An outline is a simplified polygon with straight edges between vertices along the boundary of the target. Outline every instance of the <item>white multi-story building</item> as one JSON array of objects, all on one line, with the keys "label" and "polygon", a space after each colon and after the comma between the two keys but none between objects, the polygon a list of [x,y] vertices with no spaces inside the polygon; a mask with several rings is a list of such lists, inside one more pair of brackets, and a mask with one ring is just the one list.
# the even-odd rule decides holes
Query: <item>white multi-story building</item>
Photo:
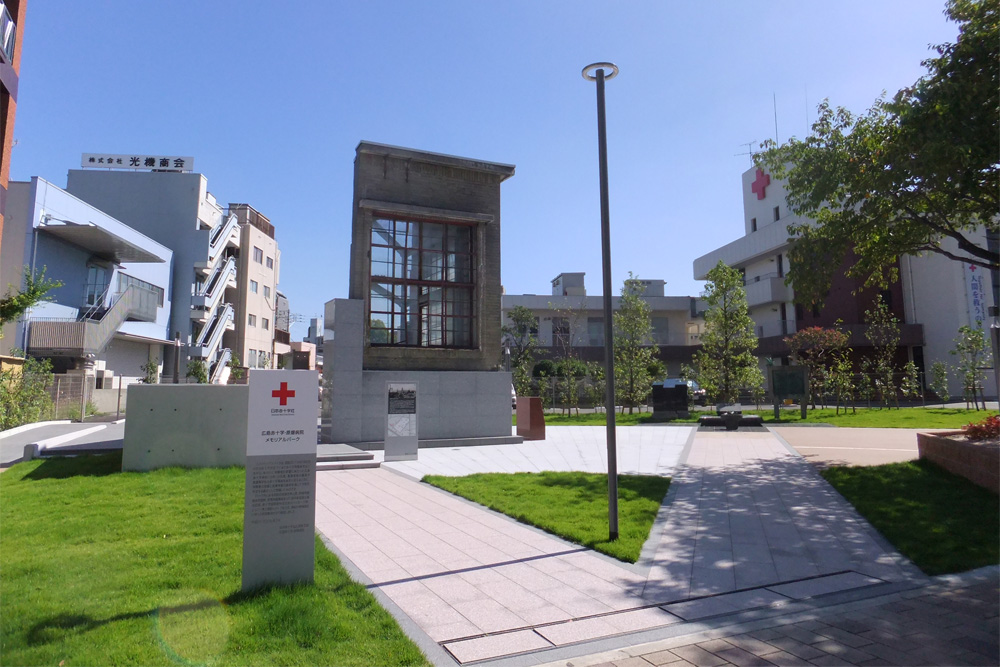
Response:
[{"label": "white multi-story building", "polygon": [[[900,280],[886,290],[864,289],[862,283],[845,277],[846,261],[835,275],[824,304],[815,309],[795,305],[794,285],[786,285],[789,241],[788,225],[803,221],[787,210],[785,185],[760,169],[752,168],[742,174],[744,213],[744,234],[735,240],[694,260],[693,269],[695,279],[705,280],[709,271],[720,261],[744,273],[748,304],[759,338],[758,356],[775,358],[777,363],[786,363],[789,351],[783,337],[810,326],[833,327],[838,321],[851,335],[850,345],[859,353],[871,345],[865,336],[864,314],[880,293],[901,323],[901,337],[897,363],[913,360],[920,370],[925,370],[935,361],[953,362],[950,351],[959,326],[966,325],[989,327],[986,306],[996,302],[996,277],[936,254],[901,258],[899,265]],[[996,395],[992,374],[987,373],[986,395]],[[950,390],[951,395],[961,394],[961,382],[952,376]],[[984,228],[977,236],[981,243],[986,244],[986,233]]]},{"label": "white multi-story building", "polygon": [[[537,340],[543,353],[556,356],[570,346],[574,355],[584,361],[604,361],[604,327],[603,296],[587,296],[584,273],[562,273],[553,279],[551,295],[503,295],[502,300],[503,319],[507,323],[509,311],[518,306],[527,307],[538,319]],[[703,307],[699,299],[688,296],[666,296],[664,280],[640,280],[645,286],[644,299],[651,306],[652,342],[659,349],[659,357],[667,366],[668,374],[677,375],[682,363],[690,364],[704,328],[704,321],[700,314]],[[616,296],[612,298],[612,310],[618,310],[620,298]]]},{"label": "white multi-story building", "polygon": [[223,209],[208,190],[205,175],[183,171],[164,171],[158,168],[148,171],[129,171],[98,169],[69,170],[67,191],[106,212],[171,249],[174,254],[174,270],[172,280],[171,338],[180,338],[180,347],[167,346],[164,374],[173,376],[174,356],[178,351],[180,375],[185,375],[188,359],[202,360],[208,365],[210,382],[224,382],[228,380],[230,351],[223,343],[225,332],[234,329],[239,295],[237,279],[241,240],[240,225],[237,216]]}]

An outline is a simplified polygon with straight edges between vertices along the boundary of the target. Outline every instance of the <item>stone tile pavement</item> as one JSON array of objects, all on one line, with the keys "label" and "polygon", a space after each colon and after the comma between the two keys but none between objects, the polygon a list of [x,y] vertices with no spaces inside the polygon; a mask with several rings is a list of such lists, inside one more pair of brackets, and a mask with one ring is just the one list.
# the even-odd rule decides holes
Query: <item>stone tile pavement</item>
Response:
[{"label": "stone tile pavement", "polygon": [[413,480],[426,473],[461,474],[479,470],[554,469],[603,470],[604,435],[601,427],[551,427],[546,441],[467,450],[421,450],[419,462],[387,464],[384,469],[321,472],[317,474],[317,528],[354,573],[384,601],[437,664],[506,660],[526,665],[552,658],[560,651],[579,651],[595,640],[632,642],[643,633],[668,632],[736,614],[774,613],[823,596],[912,585],[924,577],[884,544],[844,500],[826,486],[815,470],[770,433],[696,433],[691,428],[619,427],[624,471],[671,473],[675,479],[639,564],[621,564]]},{"label": "stone tile pavement", "polygon": [[756,621],[740,622],[696,633],[587,656],[581,656],[546,663],[544,667],[642,667],[666,665],[670,667],[748,665],[891,665],[903,667],[919,666],[1000,665],[1000,588],[997,567],[966,574],[939,578],[931,584],[902,592],[865,600],[846,603]]}]

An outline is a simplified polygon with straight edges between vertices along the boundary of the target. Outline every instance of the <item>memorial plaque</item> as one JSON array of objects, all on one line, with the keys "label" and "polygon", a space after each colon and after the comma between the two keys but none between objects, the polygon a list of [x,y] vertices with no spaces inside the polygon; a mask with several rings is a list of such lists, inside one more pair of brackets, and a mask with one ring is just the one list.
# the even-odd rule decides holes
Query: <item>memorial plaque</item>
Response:
[{"label": "memorial plaque", "polygon": [[268,584],[288,584],[313,581],[315,545],[315,490],[318,406],[318,378],[315,371],[255,369],[249,373],[249,387],[242,588],[245,592]]},{"label": "memorial plaque", "polygon": [[653,383],[651,395],[653,407],[652,421],[664,421],[682,418],[687,419],[690,415],[688,407],[688,385],[680,384],[670,387],[664,387],[662,383]]},{"label": "memorial plaque", "polygon": [[807,411],[806,400],[808,395],[809,373],[807,366],[770,366],[769,372],[774,404],[774,414],[777,421],[780,417],[780,404],[784,398],[797,398],[800,404],[801,418],[805,420]]},{"label": "memorial plaque", "polygon": [[416,460],[418,452],[417,413],[417,383],[397,383],[389,382],[387,386],[387,407],[386,430],[384,445],[384,461]]}]

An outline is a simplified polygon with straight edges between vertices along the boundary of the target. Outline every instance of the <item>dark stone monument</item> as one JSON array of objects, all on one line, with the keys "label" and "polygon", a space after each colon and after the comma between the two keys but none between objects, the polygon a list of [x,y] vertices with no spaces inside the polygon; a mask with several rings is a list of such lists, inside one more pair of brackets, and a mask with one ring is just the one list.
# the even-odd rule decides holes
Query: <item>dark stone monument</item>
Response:
[{"label": "dark stone monument", "polygon": [[543,408],[540,397],[518,397],[516,401],[517,435],[527,440],[545,440],[545,424]]},{"label": "dark stone monument", "polygon": [[668,421],[676,419],[686,419],[690,417],[688,406],[688,384],[681,384],[671,387],[664,387],[662,383],[653,383],[652,388],[652,395],[653,413],[650,421]]}]

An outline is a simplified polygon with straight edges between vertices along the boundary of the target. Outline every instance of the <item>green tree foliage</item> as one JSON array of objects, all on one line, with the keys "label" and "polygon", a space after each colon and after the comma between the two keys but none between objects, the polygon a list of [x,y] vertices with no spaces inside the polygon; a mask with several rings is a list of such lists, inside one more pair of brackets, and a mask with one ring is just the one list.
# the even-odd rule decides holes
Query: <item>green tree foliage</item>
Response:
[{"label": "green tree foliage", "polygon": [[870,375],[883,406],[888,407],[894,402],[898,408],[894,378],[895,369],[893,361],[900,339],[899,321],[879,294],[873,306],[865,312],[866,329],[865,334],[873,349],[872,357],[868,366],[863,371]]},{"label": "green tree foliage", "polygon": [[998,259],[973,232],[983,224],[996,231],[1000,206],[1000,119],[1000,4],[995,0],[950,0],[944,13],[960,27],[958,41],[934,47],[937,55],[923,62],[928,73],[915,84],[898,92],[891,100],[880,99],[861,117],[823,101],[809,137],[777,146],[769,141],[755,158],[757,164],[787,184],[789,209],[797,215],[814,220],[788,226],[795,241],[789,252],[789,280],[795,285],[796,299],[806,303],[821,303],[841,258],[853,250],[854,262],[846,273],[868,285],[884,285],[898,277],[894,265],[900,255],[930,252],[989,269],[998,269]]},{"label": "green tree foliage", "polygon": [[958,335],[954,341],[955,346],[951,353],[957,357],[957,363],[955,369],[962,381],[963,393],[967,404],[971,402],[979,411],[979,398],[982,398],[982,407],[986,409],[985,400],[982,396],[984,375],[983,367],[989,365],[989,358],[988,345],[983,330],[978,328],[965,325],[959,328]]},{"label": "green tree foliage", "polygon": [[24,288],[20,290],[9,284],[7,291],[0,300],[0,326],[16,320],[27,310],[41,301],[45,301],[47,292],[62,285],[59,281],[50,280],[45,277],[46,267],[43,266],[37,273],[33,273],[29,267],[24,268]]},{"label": "green tree foliage", "polygon": [[708,395],[717,401],[729,403],[738,400],[740,390],[744,388],[752,390],[762,378],[756,358],[753,353],[758,344],[753,321],[749,315],[741,273],[721,262],[708,273],[708,282],[703,296],[709,307],[705,315],[705,333],[701,336],[702,348],[695,356],[695,363],[698,368],[697,380]]},{"label": "green tree foliage", "polygon": [[656,353],[652,345],[651,306],[641,297],[645,289],[641,282],[630,273],[623,286],[618,308],[613,317],[614,331],[614,352],[616,399],[622,403],[623,409],[627,406],[631,415],[635,406],[642,404],[651,392],[652,379],[649,370]]},{"label": "green tree foliage", "polygon": [[143,384],[157,384],[159,380],[159,358],[153,358],[140,366],[140,370],[143,372],[144,376],[142,380]]},{"label": "green tree foliage", "polygon": [[921,387],[919,373],[916,364],[912,361],[908,361],[904,366],[903,373],[903,377],[900,389],[905,397],[911,399],[918,399],[921,395]]},{"label": "green tree foliage", "polygon": [[389,341],[388,329],[384,321],[373,317],[370,321],[369,338],[371,344],[387,344]]},{"label": "green tree foliage", "polygon": [[206,363],[201,360],[193,359],[188,361],[186,372],[186,377],[194,379],[199,384],[208,384],[208,368]]},{"label": "green tree foliage", "polygon": [[810,376],[810,385],[809,389],[812,406],[815,410],[817,397],[821,399],[830,384],[831,370],[830,366],[837,352],[847,347],[850,335],[837,329],[830,329],[819,327],[807,327],[784,339],[796,361],[809,368]]},{"label": "green tree foliage", "polygon": [[836,410],[835,414],[839,415],[841,406],[843,406],[846,414],[848,400],[851,404],[852,411],[856,413],[853,398],[856,387],[854,383],[853,368],[850,358],[850,349],[845,346],[835,351],[831,358],[828,371],[829,387],[833,392],[836,403]]},{"label": "green tree foliage", "polygon": [[49,416],[52,411],[52,402],[48,392],[48,387],[52,381],[51,364],[49,360],[38,360],[27,357],[21,367],[7,367],[0,371],[0,431],[41,420]]},{"label": "green tree foliage", "polygon": [[244,377],[245,371],[241,364],[241,361],[237,353],[233,352],[228,363],[230,370],[230,377],[235,380],[239,380]]},{"label": "green tree foliage", "polygon": [[524,306],[516,306],[508,312],[507,318],[508,322],[502,326],[501,330],[504,342],[510,349],[510,360],[513,383],[518,396],[529,396],[533,394],[532,385],[532,376],[535,363],[535,353],[538,344],[537,339],[538,320],[531,310]]},{"label": "green tree foliage", "polygon": [[605,400],[605,391],[606,387],[605,378],[605,370],[603,364],[596,362],[586,362],[588,380],[585,386],[586,399],[593,407],[598,407],[603,405]]},{"label": "green tree foliage", "polygon": [[948,386],[948,365],[941,361],[934,361],[931,366],[931,380],[930,387],[940,399],[943,407],[950,397]]}]

